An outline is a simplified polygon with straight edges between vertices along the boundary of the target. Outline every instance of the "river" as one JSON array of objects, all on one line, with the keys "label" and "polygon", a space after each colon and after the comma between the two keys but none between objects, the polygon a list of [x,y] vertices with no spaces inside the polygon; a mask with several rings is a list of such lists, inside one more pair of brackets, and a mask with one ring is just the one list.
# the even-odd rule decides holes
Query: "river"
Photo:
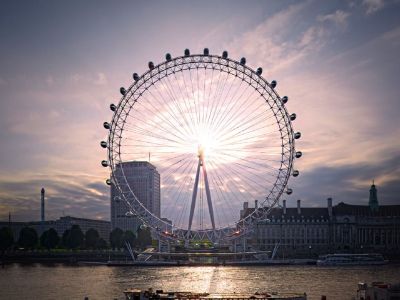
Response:
[{"label": "river", "polygon": [[217,292],[253,292],[257,291],[306,292],[309,299],[320,299],[321,295],[326,295],[328,300],[336,299],[341,300],[350,299],[355,295],[358,282],[363,281],[369,283],[373,281],[400,282],[400,265],[345,267],[289,266],[267,266],[235,267],[225,266],[215,267],[211,266],[203,267],[118,267],[96,266],[79,266],[59,264],[48,265],[36,264],[29,265],[11,264],[0,268],[0,299],[83,299],[86,295],[90,299],[124,299],[123,290],[130,287],[159,289],[176,291]]}]

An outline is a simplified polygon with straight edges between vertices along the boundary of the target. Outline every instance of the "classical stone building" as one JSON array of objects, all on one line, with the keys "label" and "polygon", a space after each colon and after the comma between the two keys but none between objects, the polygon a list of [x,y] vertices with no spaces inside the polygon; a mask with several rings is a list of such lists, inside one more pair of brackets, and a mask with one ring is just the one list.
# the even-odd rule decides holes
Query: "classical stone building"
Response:
[{"label": "classical stone building", "polygon": [[[342,202],[334,206],[332,204],[332,199],[328,198],[326,207],[301,207],[301,201],[297,200],[297,207],[287,207],[284,199],[281,207],[273,208],[267,219],[257,222],[253,233],[247,237],[247,248],[252,248],[264,250],[273,250],[277,244],[279,256],[307,255],[307,256],[332,252],[377,252],[389,254],[398,254],[400,250],[400,205],[378,205],[376,185],[371,185],[369,205],[356,205],[346,204]],[[246,202],[241,213],[242,217],[252,212],[256,208],[250,208]]]}]

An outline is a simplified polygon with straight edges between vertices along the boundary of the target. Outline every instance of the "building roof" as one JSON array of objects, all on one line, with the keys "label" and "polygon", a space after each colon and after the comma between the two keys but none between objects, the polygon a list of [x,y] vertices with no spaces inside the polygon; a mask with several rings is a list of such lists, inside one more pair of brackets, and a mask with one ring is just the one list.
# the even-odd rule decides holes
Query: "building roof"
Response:
[{"label": "building roof", "polygon": [[86,221],[102,223],[110,223],[110,221],[104,220],[92,219],[82,218],[67,216],[63,216],[62,218],[61,216],[59,220],[71,220],[82,221]]},{"label": "building roof", "polygon": [[[332,207],[332,212],[333,216],[349,215],[356,216],[381,217],[400,216],[400,205],[387,205],[379,206],[378,210],[373,210],[367,205],[356,205],[346,204],[342,202]],[[283,207],[275,207],[268,213],[268,218],[282,218],[283,214],[286,219],[291,218],[299,218],[328,219],[329,217],[328,207],[300,207],[300,214],[298,214],[298,207],[287,207],[285,216],[283,213],[284,211]],[[255,211],[255,208],[250,208],[250,207],[242,211],[242,216],[245,217],[251,214]],[[268,208],[264,208],[265,210]]]},{"label": "building roof", "polygon": [[334,215],[344,215],[367,216],[400,216],[400,205],[380,205],[377,210],[371,210],[370,206],[366,205],[356,205],[348,204],[341,202],[339,204],[333,207],[333,211]]}]

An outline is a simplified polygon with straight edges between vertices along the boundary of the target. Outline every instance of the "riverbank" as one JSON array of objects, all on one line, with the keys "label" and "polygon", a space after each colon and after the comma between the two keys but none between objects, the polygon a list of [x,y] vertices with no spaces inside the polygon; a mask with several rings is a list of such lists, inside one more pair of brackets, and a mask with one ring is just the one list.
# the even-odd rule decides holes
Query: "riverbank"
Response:
[{"label": "riverbank", "polygon": [[57,250],[55,251],[19,251],[6,253],[1,257],[0,262],[4,264],[15,263],[42,263],[40,262],[47,263],[45,262],[54,263],[77,263],[82,261],[93,262],[101,262],[105,263],[111,260],[115,260],[124,261],[131,260],[130,255],[124,251],[102,250],[93,251],[89,250],[75,250],[77,251],[69,250]]},{"label": "riverbank", "polygon": [[[232,266],[241,265],[245,266],[258,265],[316,265],[316,258],[293,258],[281,259],[277,258],[273,260],[251,260],[247,259],[227,260],[221,260],[215,261],[206,257],[192,260],[175,259],[151,261],[133,261],[130,255],[127,251],[109,250],[58,250],[52,251],[18,251],[5,253],[0,259],[0,264],[21,263],[70,263],[93,265],[132,266],[197,266],[201,265],[208,266]],[[388,257],[390,264],[399,264],[400,260],[399,256]]]}]

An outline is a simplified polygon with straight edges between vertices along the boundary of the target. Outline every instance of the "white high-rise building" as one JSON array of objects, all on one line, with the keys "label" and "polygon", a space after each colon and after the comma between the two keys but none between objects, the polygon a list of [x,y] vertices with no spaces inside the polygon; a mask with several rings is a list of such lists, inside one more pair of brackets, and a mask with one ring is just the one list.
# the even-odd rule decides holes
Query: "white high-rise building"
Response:
[{"label": "white high-rise building", "polygon": [[[126,176],[128,184],[139,200],[150,212],[159,217],[160,215],[160,175],[156,169],[156,167],[150,163],[145,161],[133,161],[122,163],[122,168],[125,176]],[[135,216],[126,215],[128,208],[126,203],[120,195],[117,189],[114,185],[111,185],[111,223],[112,229],[119,228],[123,230],[131,230],[136,233],[137,229],[141,225],[141,221]]]}]

